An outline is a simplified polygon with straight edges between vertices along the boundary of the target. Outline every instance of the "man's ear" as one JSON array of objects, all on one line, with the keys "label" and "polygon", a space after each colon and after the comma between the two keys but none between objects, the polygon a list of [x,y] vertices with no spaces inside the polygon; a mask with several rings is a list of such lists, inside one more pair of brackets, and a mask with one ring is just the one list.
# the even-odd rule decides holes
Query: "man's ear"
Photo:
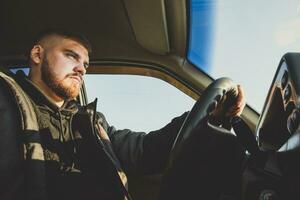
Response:
[{"label": "man's ear", "polygon": [[31,50],[30,54],[30,58],[32,62],[33,63],[37,65],[41,63],[42,61],[42,59],[44,55],[44,50],[42,46],[40,45],[34,45],[32,49]]}]

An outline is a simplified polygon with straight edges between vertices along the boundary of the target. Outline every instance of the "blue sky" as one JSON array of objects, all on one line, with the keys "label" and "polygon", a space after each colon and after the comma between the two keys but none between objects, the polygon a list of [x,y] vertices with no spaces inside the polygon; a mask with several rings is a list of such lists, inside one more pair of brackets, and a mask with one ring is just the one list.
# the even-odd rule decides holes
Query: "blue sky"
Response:
[{"label": "blue sky", "polygon": [[[191,38],[193,43],[190,47],[194,50],[192,55],[192,61],[214,78],[225,77],[229,77],[243,86],[246,92],[247,101],[256,111],[261,112],[267,93],[280,60],[283,55],[288,52],[300,52],[300,0],[253,0],[249,1],[231,0],[192,0],[194,7],[191,17],[192,25]],[[193,55],[198,53],[197,57]]]}]

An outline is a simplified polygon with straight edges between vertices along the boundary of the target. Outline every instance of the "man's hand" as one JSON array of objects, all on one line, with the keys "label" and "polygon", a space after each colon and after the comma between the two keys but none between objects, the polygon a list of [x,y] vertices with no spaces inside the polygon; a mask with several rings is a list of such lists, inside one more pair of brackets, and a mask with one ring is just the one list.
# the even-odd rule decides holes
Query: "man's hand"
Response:
[{"label": "man's hand", "polygon": [[236,100],[235,105],[234,105],[230,108],[229,109],[226,113],[225,116],[228,117],[240,116],[241,115],[246,104],[245,96],[243,88],[239,85],[237,86],[238,88],[238,95]]},{"label": "man's hand", "polygon": [[239,116],[241,115],[246,104],[245,96],[243,88],[239,85],[237,86],[238,92],[236,99],[234,103],[235,104],[228,108],[225,105],[224,107],[224,102],[226,102],[226,97],[222,99],[222,101],[218,104],[216,109],[215,110],[212,115],[211,122],[214,124],[218,125],[222,124],[225,118],[231,118],[235,116]]}]

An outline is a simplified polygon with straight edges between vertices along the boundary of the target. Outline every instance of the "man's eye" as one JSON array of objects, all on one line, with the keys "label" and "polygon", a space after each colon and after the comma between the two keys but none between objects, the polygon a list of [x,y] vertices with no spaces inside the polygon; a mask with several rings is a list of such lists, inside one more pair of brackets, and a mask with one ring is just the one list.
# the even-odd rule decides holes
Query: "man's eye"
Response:
[{"label": "man's eye", "polygon": [[67,56],[73,59],[77,58],[74,56],[76,55],[71,54],[67,54]]}]

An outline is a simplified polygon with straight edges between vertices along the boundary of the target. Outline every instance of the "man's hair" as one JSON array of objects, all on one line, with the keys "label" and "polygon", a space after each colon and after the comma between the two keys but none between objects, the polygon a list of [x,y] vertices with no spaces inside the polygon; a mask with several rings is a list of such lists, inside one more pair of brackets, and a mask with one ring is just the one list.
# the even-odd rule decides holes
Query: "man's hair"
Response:
[{"label": "man's hair", "polygon": [[[92,52],[91,44],[90,43],[84,35],[73,33],[66,31],[51,29],[48,30],[45,30],[41,32],[36,36],[31,45],[31,48],[35,45],[38,44],[44,39],[50,36],[59,36],[66,39],[70,39],[75,41],[82,45],[82,46],[86,48],[89,54]],[[31,49],[28,51],[30,52]],[[30,54],[31,53],[27,54],[30,55]]]}]

